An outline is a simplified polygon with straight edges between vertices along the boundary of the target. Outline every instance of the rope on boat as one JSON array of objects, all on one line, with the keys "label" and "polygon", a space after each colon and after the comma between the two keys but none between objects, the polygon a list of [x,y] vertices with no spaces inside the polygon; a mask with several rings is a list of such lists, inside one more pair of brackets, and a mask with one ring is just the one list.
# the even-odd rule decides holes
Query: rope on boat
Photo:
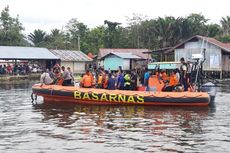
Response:
[{"label": "rope on boat", "polygon": [[[149,95],[146,96],[160,98],[166,97],[164,98],[192,98],[190,97],[194,98],[198,98],[202,97],[202,94],[200,94],[196,96],[186,96],[185,94],[182,96],[177,97],[173,96],[170,96],[169,94],[161,96],[156,96],[156,94],[154,93],[149,92]],[[56,90],[52,87],[54,86],[49,86],[51,87],[45,89],[51,90],[50,96],[51,95],[53,95],[53,91]],[[71,91],[73,90],[64,89],[66,88],[62,88],[58,90],[73,92]],[[108,95],[109,93],[105,91],[103,93],[103,91],[101,92],[96,92],[99,94],[104,94]],[[136,93],[132,94],[128,94],[131,96],[140,96]],[[90,90],[89,92],[88,90],[88,93],[92,93],[94,92]],[[118,94],[116,95],[122,94],[123,96],[123,93],[119,93],[121,92],[115,94]],[[75,91],[79,91],[77,88]]]}]

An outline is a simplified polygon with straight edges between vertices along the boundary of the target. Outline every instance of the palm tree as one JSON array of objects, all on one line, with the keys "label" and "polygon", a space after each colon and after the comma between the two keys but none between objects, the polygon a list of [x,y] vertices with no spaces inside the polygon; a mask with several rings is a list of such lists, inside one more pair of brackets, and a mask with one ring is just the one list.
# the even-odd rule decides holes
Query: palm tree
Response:
[{"label": "palm tree", "polygon": [[155,32],[158,37],[158,39],[161,43],[163,48],[166,47],[173,45],[172,43],[171,45],[171,40],[174,39],[175,34],[173,33],[175,33],[176,23],[176,19],[173,17],[167,17],[163,18],[159,17],[156,21],[156,23]]},{"label": "palm tree", "polygon": [[223,16],[220,22],[222,27],[223,33],[223,35],[229,35],[230,33],[230,16],[226,16],[225,19]]},{"label": "palm tree", "polygon": [[52,38],[56,38],[64,35],[63,34],[59,29],[55,29],[51,30],[50,38],[51,37]]},{"label": "palm tree", "polygon": [[46,39],[46,32],[42,30],[38,29],[37,29],[35,30],[34,31],[34,32],[29,34],[28,37],[29,40],[33,42],[34,46],[42,46],[42,43],[44,43]]},{"label": "palm tree", "polygon": [[58,29],[53,29],[52,31],[51,29],[51,33],[52,34],[48,35],[47,46],[49,48],[62,49],[66,49],[66,44],[65,46],[66,42],[66,39],[64,33]]}]

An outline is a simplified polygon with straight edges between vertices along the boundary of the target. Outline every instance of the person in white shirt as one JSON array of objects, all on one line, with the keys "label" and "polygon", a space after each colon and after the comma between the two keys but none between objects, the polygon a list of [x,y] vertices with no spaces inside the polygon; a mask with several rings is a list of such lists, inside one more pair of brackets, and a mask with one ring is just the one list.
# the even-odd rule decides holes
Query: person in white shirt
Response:
[{"label": "person in white shirt", "polygon": [[67,67],[68,72],[69,71],[71,78],[71,83],[75,82],[74,81],[74,77],[73,73],[70,68],[71,67]]},{"label": "person in white shirt", "polygon": [[71,85],[72,78],[70,73],[67,69],[66,70],[64,66],[60,67],[62,68],[63,74],[63,80],[64,78],[63,86],[67,86]]},{"label": "person in white shirt", "polygon": [[46,71],[45,69],[41,75],[40,79],[41,87],[44,83],[46,85],[49,85],[53,83],[53,79],[51,78],[49,74],[49,70],[47,68]]}]

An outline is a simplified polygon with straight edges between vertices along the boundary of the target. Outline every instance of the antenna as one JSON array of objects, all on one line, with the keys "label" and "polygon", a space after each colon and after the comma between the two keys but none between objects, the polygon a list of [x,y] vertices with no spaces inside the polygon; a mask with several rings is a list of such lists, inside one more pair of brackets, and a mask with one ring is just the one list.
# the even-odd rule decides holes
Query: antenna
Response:
[{"label": "antenna", "polygon": [[[199,73],[202,68],[202,65],[205,60],[205,58],[206,57],[202,56],[203,57],[203,61],[202,58],[197,58],[197,68],[195,80],[195,88],[197,84],[198,78]],[[208,44],[207,45],[208,41],[209,40],[206,40],[206,38],[207,37],[202,37],[203,40],[201,46],[201,50],[200,55],[206,54],[204,53]],[[198,88],[198,92],[200,89],[200,80],[198,83],[199,83]],[[206,46],[204,45],[205,41],[206,41]],[[200,76],[199,78],[201,79]]]}]

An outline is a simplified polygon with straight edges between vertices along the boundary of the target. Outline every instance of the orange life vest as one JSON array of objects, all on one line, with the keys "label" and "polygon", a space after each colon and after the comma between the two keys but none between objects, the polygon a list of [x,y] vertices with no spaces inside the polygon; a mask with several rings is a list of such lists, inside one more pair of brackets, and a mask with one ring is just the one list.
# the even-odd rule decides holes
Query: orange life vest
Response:
[{"label": "orange life vest", "polygon": [[100,75],[98,77],[98,84],[102,84],[103,77],[104,76]]},{"label": "orange life vest", "polygon": [[108,80],[107,75],[104,79],[103,84],[103,88],[106,89],[108,84]]},{"label": "orange life vest", "polygon": [[175,76],[174,74],[170,76],[169,85],[170,86],[176,86],[177,85],[179,81],[177,79],[176,74]]},{"label": "orange life vest", "polygon": [[83,87],[91,87],[92,85],[92,77],[89,75],[85,74],[82,79],[81,84],[82,82]]},{"label": "orange life vest", "polygon": [[148,84],[149,87],[156,87],[157,89],[157,91],[161,91],[164,85],[164,83],[160,80],[158,78],[155,74],[152,78],[152,75],[149,79]]}]

